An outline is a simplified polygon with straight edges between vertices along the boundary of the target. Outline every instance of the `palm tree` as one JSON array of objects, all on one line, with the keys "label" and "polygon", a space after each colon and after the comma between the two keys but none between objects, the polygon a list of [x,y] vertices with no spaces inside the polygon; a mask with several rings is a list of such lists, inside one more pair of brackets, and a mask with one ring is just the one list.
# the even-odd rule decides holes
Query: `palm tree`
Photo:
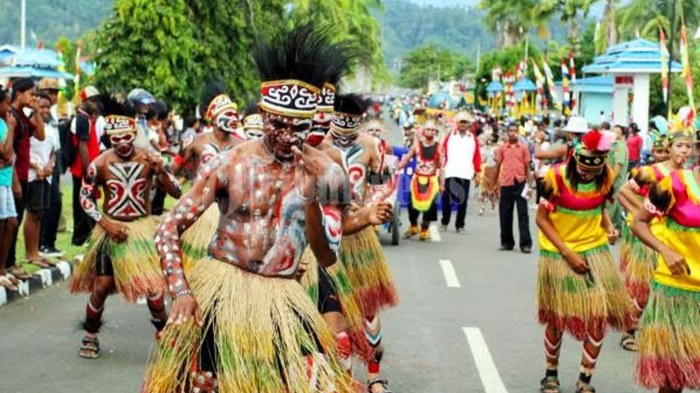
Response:
[{"label": "palm tree", "polygon": [[560,15],[561,22],[568,25],[568,29],[567,38],[569,42],[578,52],[579,46],[579,38],[580,22],[579,17],[587,18],[592,6],[600,0],[543,0],[536,6],[534,12],[545,18],[550,18],[556,15]]},{"label": "palm tree", "polygon": [[[671,27],[671,23],[670,19],[673,12],[673,8],[674,0],[632,0],[630,3],[620,9],[618,13],[617,23],[619,27],[619,31],[621,36],[627,39],[634,38],[638,33],[641,37],[656,39],[658,36],[658,29],[663,29],[668,33]],[[674,25],[679,27],[683,16],[687,26],[697,26],[700,21],[700,5],[698,0],[675,0],[676,7]]]},{"label": "palm tree", "polygon": [[486,25],[493,31],[497,33],[497,46],[499,49],[516,44],[524,38],[531,28],[536,27],[540,36],[544,38],[549,35],[546,24],[547,20],[546,15],[541,15],[535,12],[538,0],[521,0],[517,1],[507,0],[481,0],[478,7],[488,12],[485,19]]}]

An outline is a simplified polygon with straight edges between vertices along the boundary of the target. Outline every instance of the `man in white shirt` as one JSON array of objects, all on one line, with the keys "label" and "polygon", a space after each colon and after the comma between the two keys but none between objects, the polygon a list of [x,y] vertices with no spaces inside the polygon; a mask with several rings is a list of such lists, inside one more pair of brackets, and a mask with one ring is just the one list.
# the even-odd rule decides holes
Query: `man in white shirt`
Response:
[{"label": "man in white shirt", "polygon": [[56,157],[53,171],[51,175],[51,179],[49,209],[41,220],[39,240],[39,249],[41,257],[59,257],[63,256],[63,252],[55,248],[56,237],[62,214],[62,197],[60,189],[60,178],[65,169],[61,166],[60,143],[60,138],[58,128],[59,121],[57,105],[59,90],[59,83],[57,79],[43,78],[39,84],[39,90],[40,96],[47,95],[51,103],[51,107],[48,116],[44,118],[46,138],[54,140],[54,153]]},{"label": "man in white shirt", "polygon": [[456,129],[447,135],[442,143],[443,167],[441,173],[445,177],[441,178],[442,206],[442,218],[440,230],[445,232],[450,222],[453,204],[457,204],[456,230],[458,234],[464,231],[467,206],[471,181],[480,173],[481,159],[478,141],[472,127],[474,119],[471,115],[465,112],[460,112],[455,117]]},{"label": "man in white shirt", "polygon": [[[50,266],[39,254],[39,237],[40,223],[43,216],[49,209],[51,189],[51,183],[54,166],[56,159],[56,153],[60,145],[57,129],[45,122],[45,137],[43,141],[31,136],[30,143],[30,167],[28,175],[28,191],[25,197],[27,216],[24,226],[25,250],[26,258],[28,262],[45,269]],[[39,102],[39,116],[47,120],[50,116],[51,100],[47,94],[39,93],[37,98]]]}]

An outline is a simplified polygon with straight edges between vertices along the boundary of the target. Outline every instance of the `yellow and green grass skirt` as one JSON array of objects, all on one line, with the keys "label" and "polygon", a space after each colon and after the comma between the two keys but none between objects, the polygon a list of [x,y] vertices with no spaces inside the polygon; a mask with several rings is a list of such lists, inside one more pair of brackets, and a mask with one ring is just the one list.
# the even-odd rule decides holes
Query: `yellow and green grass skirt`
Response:
[{"label": "yellow and green grass skirt", "polygon": [[356,300],[365,316],[374,316],[383,308],[396,306],[398,302],[398,296],[392,275],[382,249],[378,236],[373,228],[369,227],[353,235],[343,236],[341,243],[340,261],[347,275],[348,283]]},{"label": "yellow and green grass skirt", "polygon": [[[342,313],[346,321],[349,335],[351,340],[353,353],[358,356],[365,362],[372,358],[373,350],[365,337],[364,317],[361,308],[353,294],[344,267],[338,262],[325,269],[338,296],[342,309]],[[307,292],[315,305],[319,303],[319,268],[318,263],[310,247],[307,248],[302,256],[300,264],[305,266],[306,271],[301,278],[300,282]]]},{"label": "yellow and green grass skirt", "polygon": [[647,306],[640,322],[639,333],[637,341],[639,348],[636,369],[638,381],[643,386],[650,389],[669,387],[675,390],[684,389],[700,390],[700,292],[684,290],[653,282],[651,292]]},{"label": "yellow and green grass skirt", "polygon": [[604,330],[610,327],[625,331],[631,324],[631,303],[622,279],[616,268],[612,254],[607,245],[581,253],[587,262],[590,270],[589,274],[578,274],[572,270],[560,253],[541,250],[538,265],[537,298],[539,322],[546,325],[552,325],[560,331],[566,331],[579,340],[584,340],[589,329]]},{"label": "yellow and green grass skirt", "polygon": [[623,229],[623,237],[620,252],[620,269],[623,275],[626,287],[630,297],[636,301],[641,305],[645,304],[649,295],[651,282],[653,281],[653,273],[656,265],[657,253],[653,250],[645,245],[641,240],[632,233],[631,229],[628,226]]},{"label": "yellow and green grass skirt", "polygon": [[69,284],[70,293],[92,293],[97,275],[97,259],[104,246],[112,262],[116,290],[129,302],[135,302],[141,297],[154,294],[166,289],[166,285],[159,259],[154,243],[154,238],[157,221],[156,217],[148,217],[132,222],[119,222],[127,227],[128,233],[126,241],[119,243],[113,242],[99,225],[94,228],[89,239],[86,253],[76,267]]},{"label": "yellow and green grass skirt", "polygon": [[195,263],[187,279],[200,310],[204,326],[199,329],[192,320],[181,326],[170,325],[166,328],[148,367],[143,391],[150,393],[184,392],[192,384],[190,371],[195,368],[198,352],[204,343],[206,332],[212,329],[217,353],[216,376],[220,393],[269,393],[288,392],[311,393],[331,391],[348,392],[351,381],[344,371],[335,350],[335,337],[328,328],[304,289],[293,279],[266,277],[245,271],[235,266],[214,259],[206,258]]},{"label": "yellow and green grass skirt", "polygon": [[212,204],[194,223],[191,227],[186,230],[182,235],[181,240],[184,268],[186,272],[190,270],[195,262],[207,257],[208,253],[208,249],[218,227],[220,216],[220,211],[217,204]]}]

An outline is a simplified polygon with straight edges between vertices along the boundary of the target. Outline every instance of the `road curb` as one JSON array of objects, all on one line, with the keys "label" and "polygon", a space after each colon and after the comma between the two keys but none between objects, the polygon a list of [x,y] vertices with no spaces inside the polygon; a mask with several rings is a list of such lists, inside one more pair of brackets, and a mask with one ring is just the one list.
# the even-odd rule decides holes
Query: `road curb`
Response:
[{"label": "road curb", "polygon": [[28,280],[23,281],[18,285],[19,289],[17,292],[11,291],[7,291],[4,287],[0,287],[0,307],[8,303],[31,295],[45,288],[52,287],[56,282],[63,281],[67,281],[70,277],[73,271],[73,265],[66,261],[60,261],[53,267],[42,269],[32,274],[32,277]]}]

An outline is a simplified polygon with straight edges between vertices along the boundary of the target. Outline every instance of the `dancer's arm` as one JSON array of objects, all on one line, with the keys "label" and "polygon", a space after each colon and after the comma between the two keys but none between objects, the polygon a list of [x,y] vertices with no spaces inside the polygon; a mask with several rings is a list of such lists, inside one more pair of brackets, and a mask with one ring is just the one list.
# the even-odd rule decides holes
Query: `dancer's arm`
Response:
[{"label": "dancer's arm", "polygon": [[633,220],[632,229],[633,233],[646,245],[660,253],[670,271],[675,275],[690,274],[690,267],[683,256],[664,243],[655,236],[650,229],[650,224],[654,217],[658,217],[664,215],[671,207],[674,202],[670,185],[670,178],[663,179],[661,183],[668,183],[667,188],[664,190],[664,184],[660,184],[654,187],[650,192],[649,196],[644,202],[644,208],[638,210]]},{"label": "dancer's arm", "polygon": [[162,185],[168,195],[174,198],[180,198],[182,191],[179,183],[171,173],[165,168],[162,156],[153,153],[149,153],[147,160],[155,172],[157,181]]},{"label": "dancer's arm", "polygon": [[407,153],[403,156],[401,161],[397,166],[396,168],[397,172],[398,172],[405,168],[405,166],[409,163],[410,159],[414,157],[417,147],[417,145],[418,141],[416,140]]}]

